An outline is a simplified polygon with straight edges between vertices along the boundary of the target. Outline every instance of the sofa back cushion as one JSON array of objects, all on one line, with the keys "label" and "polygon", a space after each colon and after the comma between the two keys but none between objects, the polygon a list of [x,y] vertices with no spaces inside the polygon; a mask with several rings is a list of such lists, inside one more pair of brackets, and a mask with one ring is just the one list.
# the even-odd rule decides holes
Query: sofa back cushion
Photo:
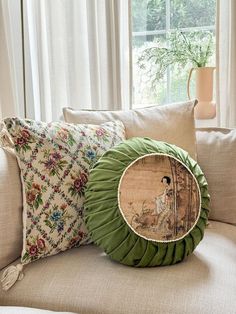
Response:
[{"label": "sofa back cushion", "polygon": [[203,128],[197,130],[196,134],[197,138],[197,151],[199,164],[205,174],[207,180],[209,185],[209,192],[211,196],[211,204],[210,219],[233,224],[236,225],[236,129],[214,128]]},{"label": "sofa back cushion", "polygon": [[197,101],[187,101],[189,102],[172,104],[161,106],[155,106],[133,110],[123,111],[102,111],[76,110],[69,108],[64,108],[63,111],[65,121],[69,123],[82,124],[86,123],[91,124],[100,124],[107,121],[120,120],[124,123],[126,130],[126,138],[139,137],[149,137],[153,139],[170,143],[178,146],[189,152],[190,156],[196,160],[195,128],[194,117],[194,107]]},{"label": "sofa back cushion", "polygon": [[20,256],[22,248],[22,241],[23,237],[22,232],[22,193],[20,175],[18,164],[15,155],[12,153],[0,148],[0,269],[6,266]]}]

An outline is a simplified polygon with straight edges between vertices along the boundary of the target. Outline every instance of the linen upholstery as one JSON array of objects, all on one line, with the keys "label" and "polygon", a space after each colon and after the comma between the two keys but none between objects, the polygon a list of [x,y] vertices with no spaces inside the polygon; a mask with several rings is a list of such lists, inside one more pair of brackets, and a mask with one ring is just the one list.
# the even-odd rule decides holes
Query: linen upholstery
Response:
[{"label": "linen upholstery", "polygon": [[59,314],[57,313],[64,314],[74,314],[70,312],[59,312],[44,310],[32,308],[24,307],[5,306],[3,307],[2,307],[0,305],[0,314]]},{"label": "linen upholstery", "polygon": [[226,313],[234,314],[236,306],[235,292],[236,288],[236,269],[235,265],[236,255],[236,227],[231,225],[212,221],[210,227],[206,229],[204,240],[199,245],[191,256],[185,262],[168,267],[138,269],[122,265],[112,261],[98,248],[92,245],[73,249],[48,258],[39,260],[28,267],[26,278],[6,293],[0,290],[0,304],[7,305],[28,306],[53,310],[70,311],[83,314],[90,314],[99,313],[103,314],[118,313],[122,314],[137,313],[160,314],[165,313],[172,314],[207,314],[211,313],[218,314]]},{"label": "linen upholstery", "polygon": [[194,107],[197,101],[188,101],[190,102],[172,104],[161,106],[156,106],[134,110],[122,111],[104,111],[74,110],[70,108],[64,108],[63,111],[65,121],[71,123],[84,123],[99,124],[107,121],[120,120],[125,124],[127,138],[138,137],[149,137],[156,140],[165,141],[171,144],[174,144],[188,151],[192,158],[196,159],[195,135],[194,112]]},{"label": "linen upholstery", "polygon": [[230,223],[236,225],[236,129],[216,128],[203,128],[197,130],[196,134],[197,138],[197,147],[198,161],[207,179],[209,186],[209,192],[211,196],[211,204],[210,219]]},{"label": "linen upholstery", "polygon": [[21,253],[23,240],[22,239],[22,211],[23,207],[22,202],[22,194],[20,176],[19,168],[17,162],[16,158],[14,154],[1,148],[0,149],[0,269],[6,266],[20,256]]}]

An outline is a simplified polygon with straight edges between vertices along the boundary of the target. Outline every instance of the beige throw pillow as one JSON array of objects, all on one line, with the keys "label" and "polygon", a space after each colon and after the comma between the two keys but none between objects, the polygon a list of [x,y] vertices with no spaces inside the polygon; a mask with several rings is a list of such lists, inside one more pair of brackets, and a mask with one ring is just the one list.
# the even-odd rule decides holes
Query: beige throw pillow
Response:
[{"label": "beige throw pillow", "polygon": [[196,159],[194,111],[196,100],[186,102],[160,106],[155,106],[139,109],[124,111],[100,111],[76,110],[69,108],[64,108],[63,111],[65,122],[82,124],[86,123],[91,124],[98,124],[114,120],[120,120],[124,123],[126,130],[126,138],[139,137],[148,137],[156,140],[165,141],[178,146],[189,152],[190,156]]},{"label": "beige throw pillow", "polygon": [[210,219],[233,224],[236,225],[236,129],[210,128],[203,129],[198,129],[196,133],[197,139],[197,146],[198,162],[206,176],[209,186],[209,192],[211,196],[211,204]]}]

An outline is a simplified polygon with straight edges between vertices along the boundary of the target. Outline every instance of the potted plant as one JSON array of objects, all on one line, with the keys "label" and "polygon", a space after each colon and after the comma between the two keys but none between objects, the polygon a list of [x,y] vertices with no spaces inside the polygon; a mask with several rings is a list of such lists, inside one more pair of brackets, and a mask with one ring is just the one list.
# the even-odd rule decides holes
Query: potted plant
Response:
[{"label": "potted plant", "polygon": [[[215,105],[212,99],[213,97],[213,73],[216,67],[207,67],[210,58],[213,54],[213,37],[211,32],[205,31],[183,33],[185,32],[177,31],[168,34],[168,46],[163,45],[161,42],[154,42],[152,46],[145,48],[138,59],[138,64],[141,69],[147,70],[146,75],[148,75],[151,80],[153,85],[157,82],[162,79],[169,65],[177,64],[182,67],[189,65],[193,68],[190,69],[187,87],[188,96],[190,99],[190,93],[189,89],[192,72],[195,70],[196,74],[196,97],[198,100],[198,104],[195,110],[195,118],[211,118],[215,116]],[[149,69],[145,69],[148,65]]]}]

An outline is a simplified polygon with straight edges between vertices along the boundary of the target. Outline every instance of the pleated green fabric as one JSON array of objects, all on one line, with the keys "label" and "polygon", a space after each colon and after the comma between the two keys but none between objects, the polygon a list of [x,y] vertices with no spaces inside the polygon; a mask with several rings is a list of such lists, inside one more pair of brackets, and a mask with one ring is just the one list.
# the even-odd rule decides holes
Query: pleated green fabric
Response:
[{"label": "pleated green fabric", "polygon": [[[208,185],[203,173],[196,161],[191,158],[187,152],[173,145],[163,142],[156,141],[148,138],[133,138],[123,142],[105,153],[96,164],[91,171],[85,194],[85,221],[91,237],[95,244],[102,248],[112,259],[124,264],[132,266],[141,267],[168,265],[178,263],[191,254],[203,237],[205,228],[208,218],[210,198],[208,192]],[[168,243],[156,242],[147,240],[133,232],[122,216],[119,209],[118,202],[118,188],[121,177],[126,168],[136,159],[151,153],[167,154],[176,158],[181,162],[185,164],[195,177],[200,188],[202,205],[200,215],[194,228],[182,239]]]}]

